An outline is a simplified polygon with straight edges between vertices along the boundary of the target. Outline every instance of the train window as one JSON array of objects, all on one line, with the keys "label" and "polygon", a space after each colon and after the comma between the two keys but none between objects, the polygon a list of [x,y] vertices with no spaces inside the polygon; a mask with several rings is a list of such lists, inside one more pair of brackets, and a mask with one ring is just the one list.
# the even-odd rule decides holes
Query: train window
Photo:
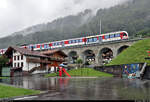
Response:
[{"label": "train window", "polygon": [[78,43],[80,43],[80,39],[78,39]]},{"label": "train window", "polygon": [[94,39],[90,38],[89,37],[88,42],[93,42],[93,40]]},{"label": "train window", "polygon": [[120,34],[115,34],[115,37],[120,37]]},{"label": "train window", "polygon": [[105,39],[108,39],[109,37],[109,35],[105,35]]},{"label": "train window", "polygon": [[73,43],[77,42],[75,41],[77,40],[73,40]]},{"label": "train window", "polygon": [[33,48],[36,48],[35,44],[34,46],[33,44]]},{"label": "train window", "polygon": [[42,45],[40,45],[40,49],[42,49]]},{"label": "train window", "polygon": [[123,36],[127,36],[127,34],[125,33],[123,33]]},{"label": "train window", "polygon": [[53,43],[53,46],[56,46],[56,43]]},{"label": "train window", "polygon": [[76,40],[76,43],[78,43],[78,40]]},{"label": "train window", "polygon": [[93,38],[94,42],[98,41],[97,40],[97,38]]},{"label": "train window", "polygon": [[103,37],[99,36],[99,40],[102,40],[102,38]]},{"label": "train window", "polygon": [[44,48],[48,48],[48,45],[46,44],[45,43]]},{"label": "train window", "polygon": [[79,39],[79,42],[82,42],[82,39]]},{"label": "train window", "polygon": [[110,34],[110,38],[114,38],[114,34],[112,34],[111,36]]},{"label": "train window", "polygon": [[73,42],[73,40],[71,40],[71,45]]}]

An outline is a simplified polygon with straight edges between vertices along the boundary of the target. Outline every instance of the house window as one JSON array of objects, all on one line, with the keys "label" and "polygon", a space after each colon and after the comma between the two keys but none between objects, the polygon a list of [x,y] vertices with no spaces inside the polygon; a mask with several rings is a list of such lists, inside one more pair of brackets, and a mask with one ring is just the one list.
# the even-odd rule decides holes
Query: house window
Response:
[{"label": "house window", "polygon": [[18,63],[18,67],[20,67],[20,63]]},{"label": "house window", "polygon": [[16,60],[16,56],[14,56],[14,60]]},{"label": "house window", "polygon": [[19,57],[18,55],[18,61],[19,59],[20,55]]},{"label": "house window", "polygon": [[23,55],[21,55],[21,60],[23,60]]},{"label": "house window", "polygon": [[23,62],[21,62],[21,67],[23,67]]},{"label": "house window", "polygon": [[14,63],[14,67],[16,67],[16,63]]}]

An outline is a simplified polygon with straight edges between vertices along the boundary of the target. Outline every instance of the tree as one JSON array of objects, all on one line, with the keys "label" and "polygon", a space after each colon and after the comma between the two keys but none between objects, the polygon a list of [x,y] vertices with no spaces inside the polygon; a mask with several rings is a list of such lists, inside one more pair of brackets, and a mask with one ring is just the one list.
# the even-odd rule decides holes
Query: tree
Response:
[{"label": "tree", "polygon": [[9,61],[8,58],[7,58],[4,56],[0,56],[0,67],[2,67],[6,65]]},{"label": "tree", "polygon": [[79,58],[78,58],[76,62],[79,66],[81,68],[82,63],[83,65],[83,60]]},{"label": "tree", "polygon": [[8,58],[7,58],[4,56],[0,56],[0,77],[1,75],[2,67],[4,67],[8,62],[9,61]]}]

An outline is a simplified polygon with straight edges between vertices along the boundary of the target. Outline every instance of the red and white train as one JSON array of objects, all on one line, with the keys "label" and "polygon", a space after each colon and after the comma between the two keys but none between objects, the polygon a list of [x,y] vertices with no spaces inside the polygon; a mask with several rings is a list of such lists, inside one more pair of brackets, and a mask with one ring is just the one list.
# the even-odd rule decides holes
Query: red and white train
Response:
[{"label": "red and white train", "polygon": [[[128,33],[125,31],[117,31],[119,32],[114,32],[98,35],[90,36],[78,38],[76,38],[65,40],[51,42],[38,44],[32,44],[24,46],[20,46],[22,47],[31,49],[34,48],[34,50],[40,50],[53,49],[58,48],[71,46],[82,45],[86,45],[96,43],[101,43],[120,40],[125,40],[129,39]],[[7,49],[7,48],[5,49],[0,49],[0,54],[4,54]]]}]

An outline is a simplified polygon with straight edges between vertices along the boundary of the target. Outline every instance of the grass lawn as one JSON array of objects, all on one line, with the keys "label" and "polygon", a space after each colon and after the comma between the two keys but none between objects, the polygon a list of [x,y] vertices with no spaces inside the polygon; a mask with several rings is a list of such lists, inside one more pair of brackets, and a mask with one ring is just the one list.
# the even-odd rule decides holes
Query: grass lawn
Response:
[{"label": "grass lawn", "polygon": [[[111,74],[106,73],[94,70],[95,69],[89,68],[78,68],[80,69],[75,69],[67,71],[68,72],[70,76],[78,76],[91,77],[113,77],[113,75]],[[54,73],[50,74],[46,74],[45,77],[54,77],[60,75],[58,73],[56,74],[57,73]]]},{"label": "grass lawn", "polygon": [[150,51],[150,39],[144,39],[146,40],[141,40],[137,42],[130,47],[126,49],[114,59],[108,64],[107,63],[108,67],[110,65],[114,65],[127,64],[138,63],[142,63],[147,62],[149,66],[150,64],[150,60],[145,60],[146,57],[149,57],[150,57],[150,56],[147,56],[150,54],[146,52],[149,51]]},{"label": "grass lawn", "polygon": [[9,86],[3,85],[0,84],[0,98],[9,98],[17,96],[21,96],[28,95],[39,94],[40,92],[41,91],[33,90],[25,89],[21,88],[17,88]]},{"label": "grass lawn", "polygon": [[10,77],[0,77],[0,79],[8,79]]}]

